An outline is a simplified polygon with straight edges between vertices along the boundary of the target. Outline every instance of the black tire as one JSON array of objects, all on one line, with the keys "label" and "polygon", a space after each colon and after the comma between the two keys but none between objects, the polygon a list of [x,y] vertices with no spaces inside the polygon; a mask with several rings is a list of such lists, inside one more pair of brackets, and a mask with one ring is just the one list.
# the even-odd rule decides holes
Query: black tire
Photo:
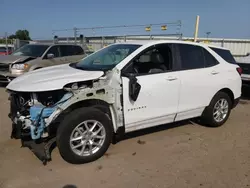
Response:
[{"label": "black tire", "polygon": [[[111,143],[113,135],[113,131],[112,124],[110,120],[105,113],[95,108],[91,107],[84,107],[72,111],[72,112],[65,116],[65,117],[62,122],[61,122],[57,131],[57,145],[59,149],[60,154],[64,160],[70,163],[75,164],[81,164],[90,162],[94,161],[103,156],[109,147]],[[70,137],[72,133],[73,130],[82,122],[86,121],[87,120],[95,120],[101,123],[103,126],[105,130],[106,136],[102,145],[98,151],[88,156],[81,156],[77,154],[71,149],[70,142]]]},{"label": "black tire", "polygon": [[[223,92],[218,92],[213,98],[209,105],[204,111],[201,117],[201,120],[202,124],[203,124],[210,127],[219,127],[223,125],[227,120],[230,115],[230,114],[232,107],[232,101],[227,93]],[[214,115],[213,116],[215,106],[218,101],[222,99],[225,99],[227,101],[228,105],[228,111],[224,119],[221,121],[220,122],[216,121]]]}]

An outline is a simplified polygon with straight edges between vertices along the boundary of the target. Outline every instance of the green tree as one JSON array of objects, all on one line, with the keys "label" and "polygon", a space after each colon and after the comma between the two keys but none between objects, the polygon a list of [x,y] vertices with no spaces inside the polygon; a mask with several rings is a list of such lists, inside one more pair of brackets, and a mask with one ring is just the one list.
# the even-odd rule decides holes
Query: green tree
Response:
[{"label": "green tree", "polygon": [[31,40],[30,36],[29,35],[29,31],[27,30],[18,30],[18,32],[17,30],[15,34],[17,39],[24,40]]},{"label": "green tree", "polygon": [[13,35],[8,36],[9,39],[16,39],[16,35],[15,35],[11,34]]},{"label": "green tree", "polygon": [[13,36],[13,34],[8,37],[10,39],[14,39],[27,40],[31,40],[30,36],[29,35],[29,31],[27,30],[17,30],[15,34]]}]

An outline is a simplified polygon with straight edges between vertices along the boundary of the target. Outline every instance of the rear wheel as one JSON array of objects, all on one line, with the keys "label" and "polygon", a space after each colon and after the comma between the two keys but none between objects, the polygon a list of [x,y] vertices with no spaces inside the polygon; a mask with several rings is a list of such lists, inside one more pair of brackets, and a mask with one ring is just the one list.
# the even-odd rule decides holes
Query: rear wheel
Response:
[{"label": "rear wheel", "polygon": [[99,158],[104,155],[108,148],[110,144],[112,139],[113,131],[111,122],[105,113],[97,109],[93,108],[81,108],[73,111],[68,115],[64,119],[58,129],[57,134],[57,143],[60,153],[64,160],[70,163],[77,164],[85,163],[93,161]]},{"label": "rear wheel", "polygon": [[228,94],[223,92],[218,92],[214,97],[210,103],[210,105],[205,109],[201,118],[203,124],[213,127],[218,127],[224,124],[227,120],[230,114],[232,106],[232,102]]}]

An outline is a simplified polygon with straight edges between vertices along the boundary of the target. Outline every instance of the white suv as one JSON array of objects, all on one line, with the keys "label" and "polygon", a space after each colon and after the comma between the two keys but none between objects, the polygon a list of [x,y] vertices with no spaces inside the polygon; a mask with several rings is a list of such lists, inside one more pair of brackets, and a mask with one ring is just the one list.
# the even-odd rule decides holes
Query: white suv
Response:
[{"label": "white suv", "polygon": [[[45,162],[50,159],[49,146],[55,141],[63,158],[70,163],[85,163],[93,161],[101,157],[115,138],[132,131],[192,118],[200,117],[202,123],[209,126],[218,127],[225,123],[229,116],[231,109],[236,106],[241,95],[241,79],[239,66],[227,62],[206,45],[196,43],[179,41],[145,41],[143,42],[133,42],[114,44],[100,50],[88,56],[79,62],[65,65],[60,65],[29,72],[13,80],[7,87],[10,93],[11,109],[9,116],[13,122],[12,137],[21,139],[23,145],[31,148],[37,156]],[[45,144],[42,151],[40,144]]]}]

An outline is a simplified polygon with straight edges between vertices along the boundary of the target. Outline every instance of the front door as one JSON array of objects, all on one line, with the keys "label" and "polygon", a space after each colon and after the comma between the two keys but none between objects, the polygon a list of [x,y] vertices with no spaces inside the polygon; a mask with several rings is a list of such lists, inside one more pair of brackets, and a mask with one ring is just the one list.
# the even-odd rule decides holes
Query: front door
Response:
[{"label": "front door", "polygon": [[[43,61],[43,65],[48,66],[60,65],[62,60],[61,54],[60,51],[60,47],[59,45],[55,45],[51,47],[48,51],[44,57]],[[53,53],[53,58],[49,58],[47,57],[49,53],[50,54],[52,55]]]},{"label": "front door", "polygon": [[143,52],[130,62],[129,66],[127,66],[124,72],[127,73],[131,73],[135,75],[137,82],[141,87],[138,97],[134,102],[129,95],[129,77],[124,76],[122,77],[123,93],[124,115],[125,121],[125,126],[126,132],[128,132],[144,128],[167,123],[173,122],[177,112],[178,105],[180,81],[179,76],[179,72],[173,70],[173,55],[171,45],[167,44],[162,44],[152,47],[151,47]]}]

